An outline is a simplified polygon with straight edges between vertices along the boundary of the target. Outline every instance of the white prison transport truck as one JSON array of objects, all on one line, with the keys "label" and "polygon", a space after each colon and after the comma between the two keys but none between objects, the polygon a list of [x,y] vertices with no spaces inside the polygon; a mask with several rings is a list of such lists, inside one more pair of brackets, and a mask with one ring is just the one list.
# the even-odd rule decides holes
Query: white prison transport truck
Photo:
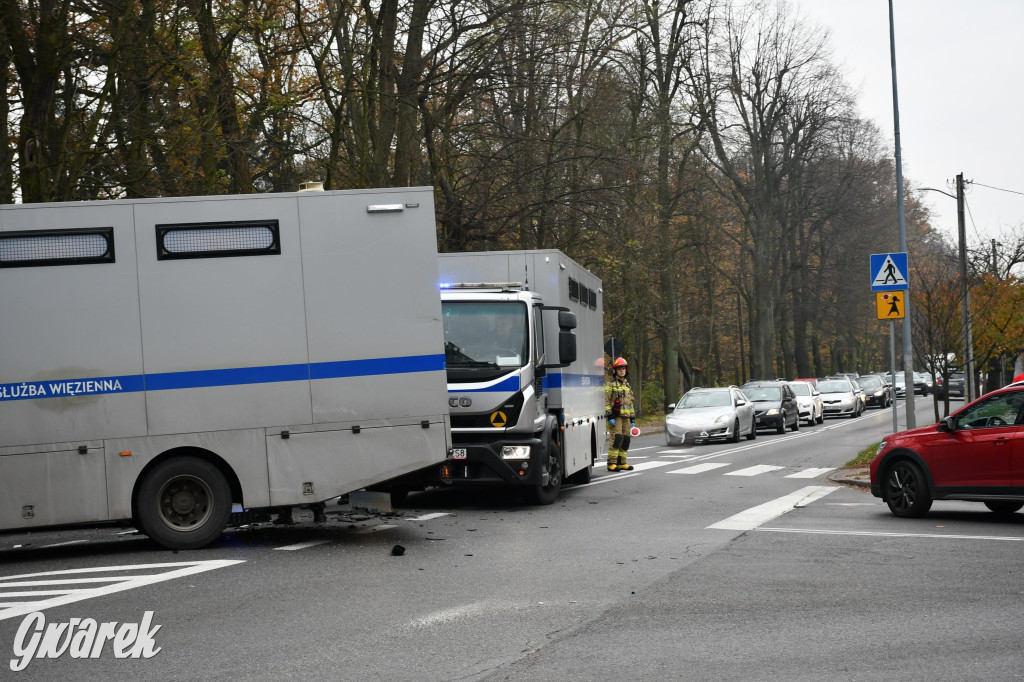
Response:
[{"label": "white prison transport truck", "polygon": [[441,300],[453,448],[451,457],[442,468],[442,482],[456,484],[504,484],[523,486],[536,503],[550,504],[558,497],[564,478],[575,483],[589,483],[594,460],[605,455],[602,289],[600,279],[558,250],[440,254]]},{"label": "white prison transport truck", "polygon": [[0,530],[127,519],[166,548],[196,548],[219,536],[232,512],[277,509],[320,502],[443,461],[451,444],[438,294],[435,221],[431,188],[413,188],[0,206]]}]

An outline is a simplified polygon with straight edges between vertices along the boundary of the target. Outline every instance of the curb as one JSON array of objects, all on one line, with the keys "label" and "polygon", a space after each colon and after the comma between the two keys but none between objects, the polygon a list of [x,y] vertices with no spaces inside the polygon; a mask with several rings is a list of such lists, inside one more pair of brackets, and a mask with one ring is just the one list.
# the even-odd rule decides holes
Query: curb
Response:
[{"label": "curb", "polygon": [[870,476],[868,467],[848,469],[840,470],[831,474],[827,477],[831,482],[867,491],[870,491]]}]

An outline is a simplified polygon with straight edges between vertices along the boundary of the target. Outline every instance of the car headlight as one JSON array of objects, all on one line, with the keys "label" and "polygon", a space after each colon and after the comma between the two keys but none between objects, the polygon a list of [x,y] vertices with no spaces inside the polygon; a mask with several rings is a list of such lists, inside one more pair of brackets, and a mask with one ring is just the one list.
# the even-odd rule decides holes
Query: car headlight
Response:
[{"label": "car headlight", "polygon": [[887,445],[887,441],[883,440],[879,445],[877,451],[876,449],[875,457],[879,454],[884,450]]},{"label": "car headlight", "polygon": [[880,397],[884,394],[884,390],[878,390],[880,391],[876,391],[874,394],[875,397]]},{"label": "car headlight", "polygon": [[503,460],[524,459],[530,459],[530,445],[504,445],[501,450],[501,456]]},{"label": "car headlight", "polygon": [[774,416],[779,414],[780,413],[780,409],[776,408],[771,408],[773,409],[769,409],[766,413],[766,416]]},{"label": "car headlight", "polygon": [[730,419],[730,415],[726,414],[722,414],[715,419],[714,423],[721,423],[729,420]]}]

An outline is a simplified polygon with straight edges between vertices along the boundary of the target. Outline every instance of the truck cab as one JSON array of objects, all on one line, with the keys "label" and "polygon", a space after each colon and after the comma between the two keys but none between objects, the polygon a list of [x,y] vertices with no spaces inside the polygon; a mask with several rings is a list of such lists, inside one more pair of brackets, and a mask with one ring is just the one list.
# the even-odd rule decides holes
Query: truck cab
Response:
[{"label": "truck cab", "polygon": [[[524,485],[538,503],[552,503],[558,495],[565,472],[561,419],[549,410],[548,369],[565,367],[576,360],[575,315],[567,310],[545,306],[541,296],[524,288],[520,282],[499,283],[456,283],[442,285],[442,314],[453,445],[451,458],[442,469],[442,480],[446,482]],[[549,349],[546,339],[554,339]]]}]

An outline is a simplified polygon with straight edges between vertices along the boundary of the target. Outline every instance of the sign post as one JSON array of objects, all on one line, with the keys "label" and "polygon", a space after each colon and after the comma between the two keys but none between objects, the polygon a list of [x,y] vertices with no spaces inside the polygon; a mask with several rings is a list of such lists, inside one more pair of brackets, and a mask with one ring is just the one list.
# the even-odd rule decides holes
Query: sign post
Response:
[{"label": "sign post", "polygon": [[[895,369],[896,359],[895,336],[895,320],[905,318],[909,289],[907,252],[875,254],[870,255],[870,266],[871,288],[876,294],[876,310],[878,319],[888,319],[890,323],[890,372],[893,389],[892,416],[894,432],[898,431],[898,420],[895,393]],[[905,367],[905,400],[907,408],[908,429],[913,422],[911,412],[914,408],[914,396],[912,375],[913,369]]]}]

